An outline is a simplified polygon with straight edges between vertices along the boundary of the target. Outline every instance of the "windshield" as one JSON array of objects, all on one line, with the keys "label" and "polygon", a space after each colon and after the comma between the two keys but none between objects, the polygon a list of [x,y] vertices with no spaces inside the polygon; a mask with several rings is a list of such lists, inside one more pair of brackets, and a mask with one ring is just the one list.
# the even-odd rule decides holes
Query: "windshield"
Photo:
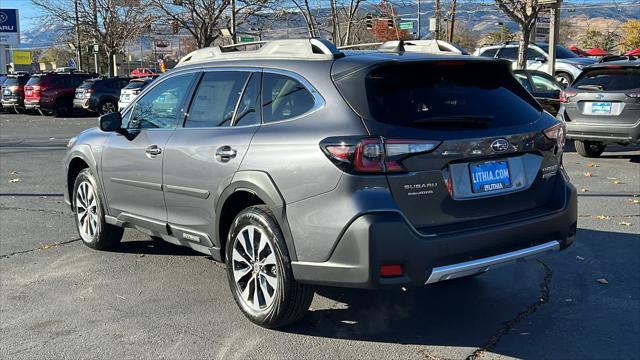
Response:
[{"label": "windshield", "polygon": [[[580,57],[579,56],[568,49],[560,45],[556,45],[556,57],[559,59],[576,58]],[[542,49],[548,54],[549,47],[548,44],[538,44],[538,46]]]},{"label": "windshield", "polygon": [[413,127],[448,127],[452,128],[469,127],[499,127],[530,123],[538,119],[540,115],[539,106],[527,91],[519,84],[505,65],[501,63],[481,62],[438,61],[431,63],[401,63],[381,66],[369,72],[364,78],[364,84],[360,85],[357,80],[351,81],[341,80],[337,83],[341,91],[358,113],[367,119],[394,125]]},{"label": "windshield", "polygon": [[620,91],[640,88],[640,69],[636,68],[596,68],[584,72],[576,81],[572,86],[573,88],[600,91]]}]

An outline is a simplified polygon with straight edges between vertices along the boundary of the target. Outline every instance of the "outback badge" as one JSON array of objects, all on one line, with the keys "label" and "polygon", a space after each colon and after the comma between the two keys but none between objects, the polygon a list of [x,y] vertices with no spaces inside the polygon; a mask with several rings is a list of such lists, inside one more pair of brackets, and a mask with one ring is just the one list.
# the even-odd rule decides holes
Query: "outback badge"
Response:
[{"label": "outback badge", "polygon": [[500,138],[502,139],[497,139],[492,142],[491,144],[491,148],[494,152],[498,152],[499,153],[507,151],[509,148],[510,144],[506,139]]}]

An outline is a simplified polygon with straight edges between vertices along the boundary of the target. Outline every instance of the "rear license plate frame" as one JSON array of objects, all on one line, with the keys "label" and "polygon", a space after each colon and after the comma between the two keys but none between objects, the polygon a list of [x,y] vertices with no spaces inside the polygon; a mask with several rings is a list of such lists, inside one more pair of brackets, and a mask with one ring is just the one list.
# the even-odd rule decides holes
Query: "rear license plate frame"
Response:
[{"label": "rear license plate frame", "polygon": [[[508,160],[492,160],[469,163],[469,174],[472,193],[479,194],[488,193],[511,188],[513,185],[511,178],[511,173]],[[498,178],[493,181],[484,181],[476,182],[474,174],[478,172],[473,169],[484,169],[490,167],[494,167],[498,164],[499,168],[493,170],[493,176],[495,176],[495,170],[506,170],[506,178]]]}]

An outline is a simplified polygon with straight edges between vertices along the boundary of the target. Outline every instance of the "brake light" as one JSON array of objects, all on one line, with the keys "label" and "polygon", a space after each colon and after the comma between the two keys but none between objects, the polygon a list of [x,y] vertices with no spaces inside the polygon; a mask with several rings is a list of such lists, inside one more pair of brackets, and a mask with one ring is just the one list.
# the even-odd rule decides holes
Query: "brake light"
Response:
[{"label": "brake light", "polygon": [[563,147],[565,143],[565,138],[566,132],[564,123],[558,123],[544,130],[543,133],[546,138],[550,140],[556,140],[559,147]]},{"label": "brake light", "polygon": [[365,173],[374,174],[404,172],[407,170],[401,165],[401,160],[409,156],[421,153],[427,153],[433,151],[440,143],[440,141],[407,139],[386,139],[382,137],[370,138],[353,138],[341,139],[331,138],[323,140],[320,145],[327,156],[335,165],[348,172]]},{"label": "brake light", "polygon": [[634,93],[629,93],[625,94],[626,96],[631,98],[640,99],[640,92],[636,92]]},{"label": "brake light", "polygon": [[566,103],[570,102],[570,98],[573,97],[577,96],[577,92],[571,91],[564,91],[564,90],[560,92],[560,99],[559,99],[561,103]]}]

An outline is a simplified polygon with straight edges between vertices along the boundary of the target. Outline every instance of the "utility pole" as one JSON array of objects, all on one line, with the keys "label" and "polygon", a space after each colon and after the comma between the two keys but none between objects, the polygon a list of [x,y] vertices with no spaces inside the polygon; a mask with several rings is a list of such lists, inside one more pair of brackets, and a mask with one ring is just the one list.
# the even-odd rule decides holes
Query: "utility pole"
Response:
[{"label": "utility pole", "polygon": [[562,3],[562,0],[558,0],[556,3],[551,5],[551,16],[550,20],[549,41],[549,47],[548,56],[549,54],[548,65],[549,69],[548,73],[554,77],[555,72],[556,52],[556,48],[558,41],[559,36],[560,20],[560,7]]},{"label": "utility pole", "polygon": [[74,0],[75,23],[76,46],[76,53],[78,70],[80,70],[81,71],[83,67],[82,62],[82,50],[80,36],[79,21],[78,4],[78,0]]},{"label": "utility pole", "polygon": [[421,36],[421,0],[417,0],[417,39],[420,40]]},{"label": "utility pole", "polygon": [[435,12],[436,24],[435,35],[436,40],[440,40],[440,28],[441,28],[440,24],[441,20],[440,21],[441,16],[440,9],[440,0],[436,0],[435,3]]},{"label": "utility pole", "polygon": [[452,0],[451,7],[451,17],[449,25],[448,38],[448,42],[453,43],[454,29],[456,12],[457,2],[456,0]]}]

